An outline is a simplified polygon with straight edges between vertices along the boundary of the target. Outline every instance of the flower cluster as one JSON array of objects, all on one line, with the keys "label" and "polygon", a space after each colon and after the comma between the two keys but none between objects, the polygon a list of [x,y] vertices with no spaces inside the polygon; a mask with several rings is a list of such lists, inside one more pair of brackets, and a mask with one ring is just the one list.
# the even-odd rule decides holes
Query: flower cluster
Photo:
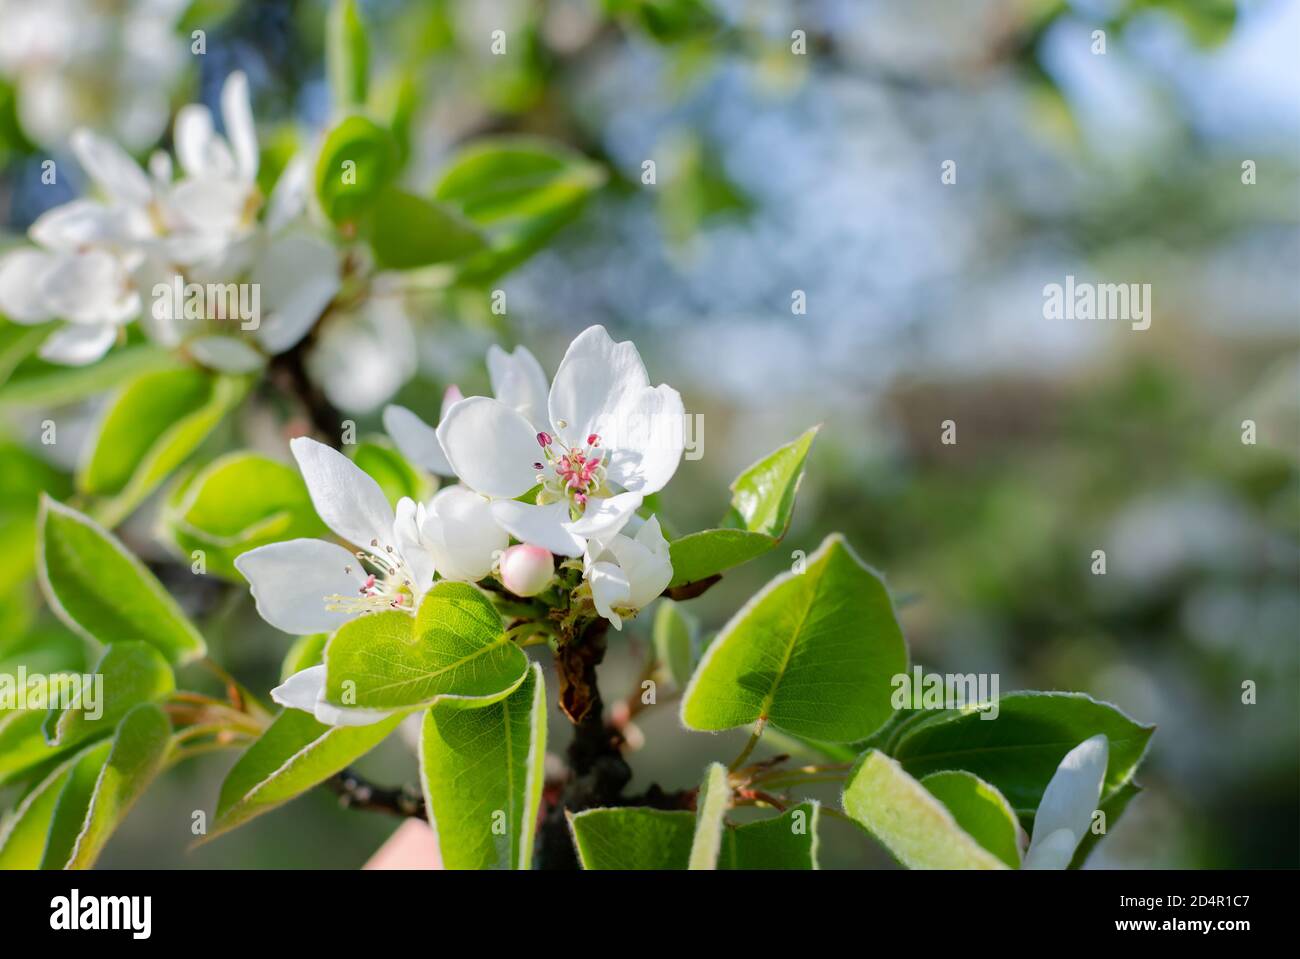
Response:
[{"label": "flower cluster", "polygon": [[[520,598],[538,596],[552,584],[556,557],[582,570],[583,587],[596,613],[615,626],[660,595],[673,577],[668,545],[657,518],[636,515],[646,497],[664,487],[683,455],[680,394],[664,384],[653,388],[634,344],[614,342],[602,326],[592,326],[573,340],[548,391],[541,365],[525,347],[508,354],[494,346],[487,357],[494,397],[464,397],[454,388],[448,391],[436,429],[402,406],[385,409],[384,424],[405,457],[434,473],[458,479],[423,504],[404,497],[393,510],[376,482],[339,452],[306,437],[290,443],[318,515],[351,549],[320,540],[299,539],[262,546],[241,555],[235,565],[249,582],[261,616],[279,629],[296,634],[330,632],[357,615],[381,609],[414,611],[436,578],[477,582],[495,573],[503,587]],[[334,717],[337,710],[319,698],[321,675],[295,676],[275,693],[277,701]]]}]

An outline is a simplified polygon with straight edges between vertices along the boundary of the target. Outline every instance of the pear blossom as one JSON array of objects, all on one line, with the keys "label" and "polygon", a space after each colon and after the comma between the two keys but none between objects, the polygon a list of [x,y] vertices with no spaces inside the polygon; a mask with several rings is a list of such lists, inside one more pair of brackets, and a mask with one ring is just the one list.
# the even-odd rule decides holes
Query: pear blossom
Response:
[{"label": "pear blossom", "polygon": [[510,547],[502,555],[499,566],[502,584],[516,596],[529,597],[536,595],[546,588],[554,576],[554,561],[550,552],[540,547],[521,544]]},{"label": "pear blossom", "polygon": [[669,554],[669,545],[662,532],[656,516],[650,516],[631,537],[621,532],[605,540],[589,539],[583,561],[584,577],[590,587],[593,601],[598,613],[621,631],[623,615],[638,611],[659,596],[671,581],[673,572]]},{"label": "pear blossom", "polygon": [[270,624],[287,633],[303,635],[332,631],[358,615],[381,609],[415,610],[434,579],[434,558],[419,530],[427,518],[423,506],[403,497],[394,511],[376,481],[336,450],[303,436],[290,444],[318,515],[339,538],[354,545],[355,552],[325,540],[303,538],[268,544],[241,554],[234,564],[249,583],[259,614]]},{"label": "pear blossom", "polygon": [[[540,379],[527,370],[530,354],[518,350],[510,362],[500,361],[497,389],[510,398],[473,396],[450,405],[435,432],[449,466],[463,485],[491,500],[491,515],[501,527],[520,541],[569,557],[582,557],[590,537],[606,541],[621,529],[649,495],[664,487],[676,470],[683,452],[682,403],[678,392],[665,385],[653,387],[634,344],[614,342],[602,326],[592,326],[572,341],[547,394],[545,428],[538,428],[541,413]],[[523,502],[517,498],[539,486],[534,502]]]},{"label": "pear blossom", "polygon": [[354,707],[337,706],[328,702],[325,695],[326,683],[326,666],[318,665],[297,672],[271,691],[272,700],[280,705],[305,711],[312,714],[319,723],[337,726],[354,726],[371,725],[392,715],[391,711]]},{"label": "pear blossom", "polygon": [[1108,740],[1104,734],[1099,734],[1084,741],[1066,754],[1046,788],[1034,818],[1032,837],[1021,867],[1027,869],[1066,869],[1087,832],[1100,796],[1108,764]]}]

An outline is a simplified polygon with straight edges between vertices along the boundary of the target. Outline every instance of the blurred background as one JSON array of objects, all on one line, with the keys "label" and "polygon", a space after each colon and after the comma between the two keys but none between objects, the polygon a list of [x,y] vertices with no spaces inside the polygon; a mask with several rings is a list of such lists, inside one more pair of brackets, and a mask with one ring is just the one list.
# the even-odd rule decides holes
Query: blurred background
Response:
[{"label": "blurred background", "polygon": [[[389,395],[434,420],[445,386],[486,391],[485,345],[525,343],[552,373],[571,336],[596,321],[639,344],[654,382],[668,381],[703,420],[703,457],[685,462],[661,499],[661,517],[677,533],[716,523],[738,470],[814,423],[823,422],[787,541],[689,605],[707,637],[772,576],[835,529],[888,578],[915,661],[936,672],[999,672],[1002,689],[1081,689],[1159,727],[1138,780],[1145,788],[1091,858],[1091,867],[1300,866],[1300,3],[1295,0],[802,0],[375,0],[363,3],[380,95],[408,114],[409,185],[425,188],[455,145],[483,132],[534,132],[566,143],[607,168],[610,181],[541,253],[491,285],[507,293],[508,314],[493,315],[483,290],[438,291],[416,305],[412,356],[373,351],[369,375],[335,369],[323,349],[313,366],[335,405],[371,431]],[[139,155],[169,142],[173,111],[193,99],[213,105],[230,70],[248,72],[264,150],[291,150],[328,124],[330,104],[322,54],[325,2],[0,0],[0,224],[15,242],[38,213],[83,191],[75,171],[53,189],[39,183],[44,158],[68,159],[67,134],[79,123],[105,130]],[[343,810],[321,789],[200,850],[186,852],[192,810],[211,810],[231,755],[183,764],[148,793],[102,859],[108,867],[356,867],[396,825],[390,818]],[[66,491],[71,460],[46,460],[29,410],[5,411],[0,629],[63,640],[30,594],[31,517],[38,490]],[[245,589],[174,572],[168,582],[203,625],[219,659],[256,691],[271,688],[290,640],[255,617]],[[692,785],[708,759],[737,751],[742,740],[685,733],[665,695],[637,718],[646,746],[632,755],[635,789]],[[1044,285],[1081,280],[1152,284],[1151,329],[1136,332],[1121,320],[1044,320]],[[645,614],[613,638],[602,686],[609,702],[637,688],[653,617]],[[841,822],[822,820],[826,866],[886,865],[888,857]],[[413,755],[395,739],[360,767],[379,782],[415,781]],[[242,443],[285,454],[272,413],[245,412]],[[167,574],[146,506],[123,535]],[[552,716],[552,750],[562,749],[567,723]],[[507,31],[505,56],[490,53],[491,31]],[[1092,574],[1095,549],[1107,553],[1106,575]],[[955,421],[957,443],[941,443],[943,421]],[[1257,703],[1242,705],[1244,681],[1258,685]],[[1256,444],[1241,441],[1246,419],[1256,422]],[[205,53],[192,54],[193,30],[204,30]],[[90,423],[94,399],[72,410]]]}]

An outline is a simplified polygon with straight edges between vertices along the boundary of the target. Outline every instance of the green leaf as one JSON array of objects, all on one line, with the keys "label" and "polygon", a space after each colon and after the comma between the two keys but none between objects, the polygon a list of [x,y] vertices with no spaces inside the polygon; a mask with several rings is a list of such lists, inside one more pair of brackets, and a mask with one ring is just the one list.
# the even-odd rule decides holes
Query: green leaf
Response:
[{"label": "green leaf", "polygon": [[676,688],[684,689],[689,680],[696,661],[694,645],[694,624],[689,616],[673,601],[666,598],[660,601],[653,623],[653,640],[657,660],[665,669]]},{"label": "green leaf", "polygon": [[804,572],[780,574],[744,606],[722,630],[706,652],[684,694],[681,717],[688,728],[711,731],[733,728],[763,719],[786,732],[828,742],[855,742],[866,738],[890,718],[892,677],[906,670],[908,653],[883,582],[857,558],[840,535],[831,535],[808,560]]},{"label": "green leaf", "polygon": [[336,705],[375,709],[395,709],[431,705],[439,699],[469,700],[485,706],[512,693],[527,675],[527,657],[503,631],[499,614],[484,592],[467,583],[440,580],[427,593],[415,618],[397,610],[376,612],[350,621],[340,628],[326,648],[327,700]]},{"label": "green leaf", "polygon": [[89,711],[81,702],[74,708],[51,708],[43,726],[47,742],[53,746],[70,745],[111,730],[123,716],[138,704],[157,701],[169,695],[175,688],[174,673],[157,648],[143,642],[123,641],[108,645],[92,673],[103,680]]},{"label": "green leaf", "polygon": [[336,103],[342,107],[354,107],[362,104],[366,101],[368,83],[369,49],[365,26],[355,0],[334,0],[327,19],[326,58],[330,84]]},{"label": "green leaf", "polygon": [[404,714],[399,713],[371,725],[357,726],[333,726],[322,724],[307,712],[289,708],[280,713],[259,739],[241,756],[223,782],[219,796],[216,821],[206,839],[211,839],[298,796],[341,770],[379,744],[400,722]]},{"label": "green leaf", "polygon": [[38,573],[42,589],[52,609],[65,624],[85,638],[107,644],[136,639],[155,645],[172,664],[191,661],[205,654],[205,644],[199,633],[155,577],[115,537],[84,515],[48,497],[42,497],[38,514]]},{"label": "green leaf", "polygon": [[906,727],[892,753],[915,777],[946,769],[965,769],[997,787],[1021,815],[1034,812],[1061,759],[1078,744],[1098,733],[1105,734],[1109,742],[1109,761],[1102,792],[1103,799],[1129,781],[1142,758],[1155,727],[1138,724],[1115,707],[1080,693],[1019,691],[999,698],[997,719],[981,719],[987,711],[974,708],[938,711],[931,717]]},{"label": "green leaf", "polygon": [[121,722],[113,739],[92,748],[77,761],[58,798],[41,864],[41,868],[88,868],[93,865],[111,834],[162,767],[169,748],[171,727],[166,715],[155,704],[141,704],[132,709]]},{"label": "green leaf", "polygon": [[842,800],[844,811],[879,840],[904,865],[913,869],[1001,869],[1007,866],[962,829],[947,808],[895,761],[873,748],[866,753],[847,781]]},{"label": "green leaf", "polygon": [[0,786],[22,779],[48,762],[60,756],[63,751],[53,749],[46,743],[42,728],[46,713],[41,710],[13,710],[0,711]]},{"label": "green leaf", "polygon": [[177,368],[178,360],[168,351],[150,344],[141,344],[114,350],[95,363],[84,366],[67,366],[34,359],[22,362],[0,390],[0,409],[36,406],[55,406],[70,403],[118,386],[126,379],[145,372]]},{"label": "green leaf", "polygon": [[944,804],[961,828],[982,846],[1012,868],[1019,868],[1021,862],[1020,843],[1020,826],[1014,810],[998,790],[970,772],[955,770],[933,773],[921,779],[921,784]]},{"label": "green leaf", "polygon": [[[15,809],[0,820],[0,870],[27,869],[39,869],[58,801],[83,753],[69,757],[52,770],[24,796]],[[102,748],[106,756],[108,747],[107,743],[87,748],[86,752]]]},{"label": "green leaf", "polygon": [[370,244],[379,265],[384,268],[403,270],[460,260],[485,249],[487,242],[478,230],[452,209],[394,187],[388,187],[377,196],[366,217],[364,235]]},{"label": "green leaf", "polygon": [[722,845],[726,811],[731,805],[732,793],[727,769],[723,764],[714,762],[708,768],[697,798],[697,809],[694,833],[688,859],[688,870],[709,870],[716,869]]},{"label": "green leaf", "polygon": [[323,211],[333,222],[338,223],[354,219],[367,210],[396,174],[398,149],[391,132],[365,117],[354,115],[345,118],[328,133],[319,153],[316,170],[316,192]]},{"label": "green leaf", "polygon": [[731,506],[720,528],[694,532],[670,543],[670,555],[673,567],[672,586],[698,581],[753,559],[774,547],[785,535],[788,530],[808,454],[820,427],[814,427],[744,470],[732,484]]},{"label": "green leaf", "polygon": [[523,683],[508,697],[478,709],[455,702],[436,703],[425,713],[420,744],[421,777],[430,822],[438,842],[445,869],[530,868],[543,781],[546,734],[546,701],[542,668],[534,663]]},{"label": "green leaf", "polygon": [[567,814],[581,865],[586,870],[644,870],[685,869],[689,860],[695,828],[695,815],[688,811],[667,811],[644,808],[597,808],[575,814]]},{"label": "green leaf", "polygon": [[778,816],[734,827],[727,827],[718,868],[732,870],[813,870],[818,868],[817,856],[818,844],[817,830],[820,817],[820,805],[814,801],[805,801]]},{"label": "green leaf", "polygon": [[111,528],[140,503],[192,453],[243,397],[250,382],[245,378],[213,375],[198,369],[184,368],[144,373],[123,387],[110,403],[89,446],[90,453],[77,472],[77,488],[81,494],[109,498],[94,510],[99,521]]},{"label": "green leaf", "polygon": [[482,283],[513,268],[542,247],[557,231],[579,214],[588,196],[606,181],[604,169],[562,145],[539,139],[512,136],[479,139],[452,158],[435,187],[433,196],[488,232],[491,248],[462,265],[461,278]]},{"label": "green leaf", "polygon": [[303,670],[320,664],[323,660],[324,650],[329,638],[329,634],[322,633],[296,637],[281,664],[281,683],[287,681],[289,677]]},{"label": "green leaf", "polygon": [[234,559],[244,552],[273,542],[328,535],[328,529],[318,516],[298,470],[256,453],[238,452],[221,457],[200,470],[174,494],[164,511],[164,523],[174,542],[187,555],[201,549],[207,573],[235,582],[244,582],[234,566]]},{"label": "green leaf", "polygon": [[433,492],[428,475],[413,466],[387,440],[368,440],[355,445],[350,454],[354,463],[377,482],[393,506],[403,497],[408,497],[418,502],[426,502]]}]

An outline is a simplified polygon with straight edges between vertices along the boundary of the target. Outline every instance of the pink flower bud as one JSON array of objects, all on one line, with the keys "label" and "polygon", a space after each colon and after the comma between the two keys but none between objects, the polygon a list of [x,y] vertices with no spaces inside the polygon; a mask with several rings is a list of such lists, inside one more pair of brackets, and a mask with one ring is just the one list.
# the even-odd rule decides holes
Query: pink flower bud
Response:
[{"label": "pink flower bud", "polygon": [[536,437],[539,444],[543,449],[550,446],[552,442],[551,436],[547,433],[543,431],[538,433]]},{"label": "pink flower bud", "polygon": [[442,404],[442,409],[447,409],[453,404],[464,398],[463,393],[457,385],[453,384],[447,387],[444,393]]},{"label": "pink flower bud", "polygon": [[553,558],[548,550],[536,546],[523,544],[510,547],[502,555],[500,563],[500,571],[502,582],[509,591],[521,597],[531,597],[541,592],[550,582],[553,576]]},{"label": "pink flower bud", "polygon": [[600,442],[600,438],[598,434],[593,433],[587,436],[587,446],[597,446]]}]

